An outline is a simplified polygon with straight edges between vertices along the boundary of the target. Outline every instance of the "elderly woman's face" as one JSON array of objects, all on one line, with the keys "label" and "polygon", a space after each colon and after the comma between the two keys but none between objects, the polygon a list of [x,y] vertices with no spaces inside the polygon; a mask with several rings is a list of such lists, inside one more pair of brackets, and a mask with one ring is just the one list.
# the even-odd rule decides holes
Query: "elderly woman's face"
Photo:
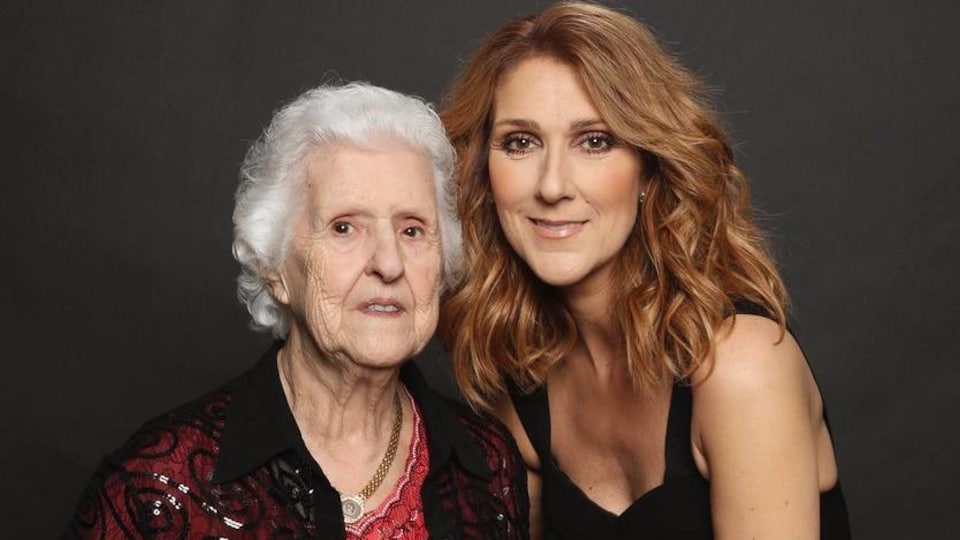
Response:
[{"label": "elderly woman's face", "polygon": [[442,255],[432,167],[425,155],[395,143],[380,150],[366,150],[345,145],[317,151],[307,157],[303,207],[295,219],[289,252],[281,271],[280,300],[288,305],[293,315],[292,331],[308,334],[322,354],[371,368],[394,366],[420,351],[436,329]]}]

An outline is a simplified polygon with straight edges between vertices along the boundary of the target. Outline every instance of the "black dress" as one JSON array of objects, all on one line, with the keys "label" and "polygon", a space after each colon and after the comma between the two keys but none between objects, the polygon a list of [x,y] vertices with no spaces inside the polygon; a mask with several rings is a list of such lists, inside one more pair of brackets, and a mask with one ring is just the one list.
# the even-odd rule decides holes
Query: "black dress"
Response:
[{"label": "black dress", "polygon": [[[692,409],[692,391],[688,385],[677,383],[673,388],[667,426],[665,446],[665,472],[662,484],[643,495],[618,516],[598,506],[560,469],[551,452],[550,414],[546,384],[529,395],[522,395],[515,387],[510,389],[513,403],[528,437],[540,460],[542,484],[541,515],[545,539],[660,539],[707,540],[713,538],[709,484],[699,473],[692,454],[690,436]],[[836,486],[820,495],[821,540],[848,540],[850,534],[846,505],[838,478]]]}]

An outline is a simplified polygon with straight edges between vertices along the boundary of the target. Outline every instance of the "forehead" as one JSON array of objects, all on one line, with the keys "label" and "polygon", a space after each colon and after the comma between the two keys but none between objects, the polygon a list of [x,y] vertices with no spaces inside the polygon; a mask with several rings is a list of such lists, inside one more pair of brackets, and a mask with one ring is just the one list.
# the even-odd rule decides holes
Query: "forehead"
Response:
[{"label": "forehead", "polygon": [[599,118],[599,114],[576,71],[568,64],[550,57],[538,56],[523,60],[503,73],[500,78],[496,87],[494,97],[494,118],[529,118],[537,116],[580,119]]},{"label": "forehead", "polygon": [[309,198],[312,207],[317,210],[381,213],[386,211],[397,212],[435,213],[434,176],[430,160],[421,152],[399,143],[388,142],[373,148],[364,148],[352,145],[340,144],[317,149],[307,155],[305,166],[306,171],[304,192]]}]

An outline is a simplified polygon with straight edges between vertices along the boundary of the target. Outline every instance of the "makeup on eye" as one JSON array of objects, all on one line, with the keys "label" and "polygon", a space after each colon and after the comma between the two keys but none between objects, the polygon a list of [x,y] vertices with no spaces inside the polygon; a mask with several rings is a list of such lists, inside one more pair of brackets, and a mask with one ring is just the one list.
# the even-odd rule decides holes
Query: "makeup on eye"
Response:
[{"label": "makeup on eye", "polygon": [[[539,138],[530,132],[508,132],[496,140],[491,146],[495,149],[503,152],[511,156],[517,156],[524,155],[534,149],[544,145]],[[575,134],[571,140],[571,146],[578,147],[591,154],[604,154],[620,144],[617,138],[609,132],[600,130],[591,130]]]},{"label": "makeup on eye", "polygon": [[495,142],[493,146],[497,149],[502,151],[510,155],[521,155],[527,153],[532,147],[539,146],[540,142],[536,137],[529,133],[523,132],[512,132],[506,134]]},{"label": "makeup on eye", "polygon": [[593,131],[582,134],[576,141],[576,144],[588,152],[593,153],[603,153],[610,150],[617,145],[617,141],[614,136],[607,132],[601,131]]}]

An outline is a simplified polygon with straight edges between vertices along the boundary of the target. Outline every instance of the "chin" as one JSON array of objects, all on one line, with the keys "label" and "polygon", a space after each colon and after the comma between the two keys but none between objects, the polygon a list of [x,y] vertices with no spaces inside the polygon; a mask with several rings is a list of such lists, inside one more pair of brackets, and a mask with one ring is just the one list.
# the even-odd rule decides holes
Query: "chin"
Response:
[{"label": "chin", "polygon": [[387,338],[378,343],[370,343],[371,346],[358,348],[351,357],[355,364],[372,369],[395,369],[400,367],[414,356],[420,349],[416,343],[390,343]]},{"label": "chin", "polygon": [[585,277],[586,273],[578,270],[568,269],[559,269],[555,267],[551,268],[537,268],[531,267],[535,275],[542,281],[548,285],[555,287],[566,287],[576,285]]}]

